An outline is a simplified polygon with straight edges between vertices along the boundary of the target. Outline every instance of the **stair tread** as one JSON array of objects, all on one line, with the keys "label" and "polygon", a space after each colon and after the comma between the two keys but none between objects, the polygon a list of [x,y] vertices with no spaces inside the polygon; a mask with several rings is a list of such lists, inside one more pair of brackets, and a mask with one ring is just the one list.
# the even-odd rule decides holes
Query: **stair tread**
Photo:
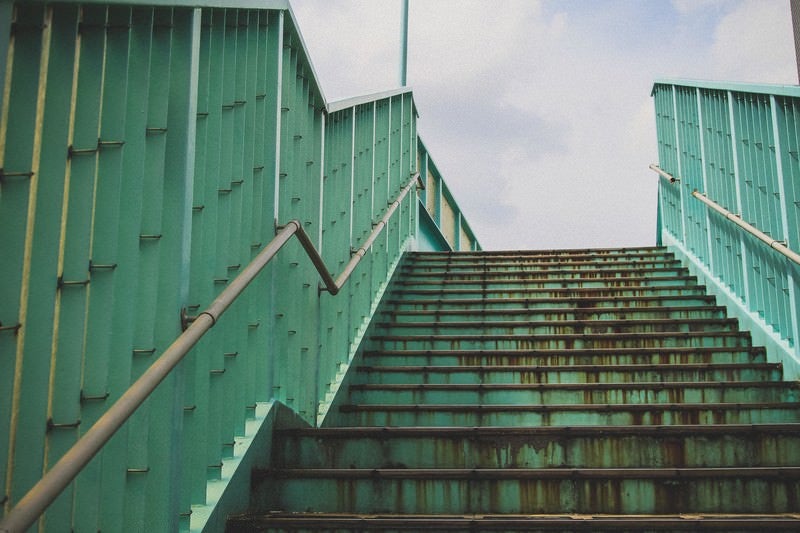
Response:
[{"label": "stair tread", "polygon": [[585,404],[470,404],[463,403],[455,404],[438,403],[370,404],[366,403],[356,404],[344,404],[339,407],[344,411],[416,411],[447,411],[470,412],[503,411],[511,412],[516,411],[540,411],[545,412],[564,411],[680,411],[750,409],[800,409],[800,402],[706,402],[702,403],[686,402],[667,402],[663,403],[633,404],[609,403]]},{"label": "stair tread", "polygon": [[272,477],[287,477],[300,478],[329,477],[359,479],[369,478],[396,479],[428,479],[433,478],[462,479],[634,479],[673,478],[689,479],[730,478],[761,478],[800,479],[800,467],[792,466],[778,467],[724,467],[616,468],[577,468],[573,467],[551,468],[284,468],[258,469],[260,475]]},{"label": "stair tread", "polygon": [[391,322],[379,321],[375,325],[382,328],[398,327],[402,328],[417,327],[421,328],[426,327],[433,329],[448,327],[476,328],[484,326],[491,327],[527,327],[531,328],[544,327],[564,327],[583,326],[589,328],[624,326],[659,325],[691,325],[695,326],[710,325],[721,325],[738,326],[738,320],[729,318],[688,318],[684,319],[639,319],[569,320],[548,320],[526,321],[499,320],[493,321],[484,320],[464,321],[436,321],[425,322],[421,321]]},{"label": "stair tread", "polygon": [[460,257],[452,258],[432,256],[411,258],[404,266],[422,267],[430,265],[434,266],[457,267],[465,265],[476,266],[494,266],[498,265],[532,267],[539,265],[595,265],[628,263],[645,265],[652,264],[680,264],[679,260],[666,254],[656,255],[644,253],[634,253],[610,255],[601,255],[586,253],[581,254],[559,255],[548,254],[520,256],[507,255],[485,256],[478,258]]},{"label": "stair tread", "polygon": [[711,346],[691,347],[678,346],[663,348],[641,347],[597,348],[551,349],[500,349],[496,350],[484,349],[383,349],[364,350],[364,354],[368,356],[376,356],[393,354],[426,356],[431,355],[491,355],[500,356],[505,355],[516,356],[585,353],[589,354],[606,353],[671,353],[734,352],[744,352],[762,354],[766,351],[761,346],[745,347],[729,347]]},{"label": "stair tread", "polygon": [[[633,283],[655,281],[685,282],[696,281],[696,277],[691,275],[654,277],[654,276],[605,277],[599,278],[574,278],[568,277],[558,278],[524,277],[520,276],[512,277],[505,272],[501,274],[509,279],[500,278],[500,273],[490,279],[486,274],[479,279],[453,279],[457,277],[446,273],[437,279],[428,279],[434,276],[425,279],[415,280],[401,279],[394,281],[394,285],[414,286],[423,285],[439,285],[444,286],[457,284],[486,286],[495,284],[526,283],[549,283],[553,284],[558,283],[577,285],[579,289],[580,284],[589,282],[608,283],[611,287],[630,288],[639,287],[639,285],[627,285],[626,283]],[[573,287],[560,287],[569,289]]]},{"label": "stair tread", "polygon": [[429,288],[404,288],[400,291],[393,289],[394,293],[402,292],[404,294],[482,294],[511,292],[535,294],[540,293],[550,294],[554,293],[587,294],[596,299],[602,295],[612,295],[637,290],[652,293],[672,291],[684,291],[688,293],[698,293],[704,288],[700,285],[690,286],[678,284],[650,287],[553,287],[549,288],[527,287],[506,289],[502,288],[491,289],[473,288],[439,288],[435,289]]},{"label": "stair tread", "polygon": [[394,283],[424,279],[438,280],[468,278],[491,279],[500,279],[504,278],[552,280],[561,278],[573,281],[613,279],[618,281],[626,279],[660,279],[664,277],[690,278],[694,277],[688,270],[677,262],[670,261],[614,263],[614,262],[593,263],[588,261],[562,264],[552,262],[491,264],[412,265],[412,268],[401,267]]},{"label": "stair tread", "polygon": [[699,527],[706,529],[711,528],[728,531],[732,528],[745,528],[757,531],[768,529],[786,529],[796,530],[800,525],[800,514],[709,514],[703,513],[681,514],[584,514],[575,513],[555,514],[463,514],[459,515],[389,514],[295,513],[272,512],[264,514],[234,516],[228,519],[235,524],[245,524],[249,526],[270,525],[298,528],[304,526],[341,529],[368,527],[374,529],[422,528],[427,529],[473,530],[479,526],[483,531],[518,527],[527,530],[545,527],[566,527],[572,530],[595,531],[599,528],[648,528],[694,530]]},{"label": "stair tread", "polygon": [[[687,294],[676,296],[653,295],[653,294],[635,296],[629,295],[617,295],[612,297],[584,296],[559,296],[531,298],[527,297],[506,297],[489,300],[482,298],[432,298],[428,299],[398,298],[391,295],[386,304],[394,306],[403,305],[440,305],[444,304],[462,307],[484,306],[492,303],[515,304],[528,304],[548,302],[571,303],[596,303],[600,300],[620,304],[635,302],[658,302],[679,299],[683,301],[698,300],[706,302],[710,305],[715,304],[716,298],[699,292],[695,294]],[[428,290],[422,294],[441,294],[442,291]],[[575,307],[564,306],[560,309],[575,309]],[[612,308],[625,308],[623,304]],[[589,306],[580,309],[595,309]],[[660,310],[661,306],[652,306],[652,307]],[[481,292],[473,290],[472,294]],[[407,290],[402,294],[410,294]]]},{"label": "stair tread", "polygon": [[581,333],[561,334],[552,334],[544,333],[540,334],[522,333],[515,334],[497,333],[451,334],[439,334],[435,333],[425,334],[406,334],[402,335],[388,334],[377,334],[369,337],[373,340],[409,340],[434,338],[447,341],[451,340],[466,339],[494,338],[501,339],[505,338],[514,339],[534,338],[539,339],[552,339],[556,340],[577,338],[589,340],[597,338],[617,339],[632,338],[679,337],[693,337],[697,338],[712,337],[737,337],[750,338],[749,332],[737,331],[715,331],[710,333],[703,331],[668,331],[664,332],[631,332],[609,333],[605,332],[585,334]]},{"label": "stair tread", "polygon": [[772,388],[795,389],[800,388],[797,383],[778,381],[673,381],[647,382],[638,381],[621,383],[473,383],[418,383],[389,383],[385,384],[377,383],[351,384],[351,389],[360,390],[510,390],[518,389],[523,390],[564,389],[573,390],[596,389],[634,389],[711,388],[715,389],[736,388]]},{"label": "stair tread", "polygon": [[768,434],[791,434],[800,435],[800,423],[783,422],[779,423],[745,424],[717,424],[695,425],[687,424],[665,425],[615,425],[553,426],[522,427],[518,426],[477,426],[471,427],[455,426],[343,426],[312,428],[296,428],[276,430],[278,434],[322,438],[394,438],[417,437],[441,437],[445,438],[460,437],[474,438],[504,436],[513,437],[523,436],[531,438],[553,436],[569,436],[594,435],[599,436],[639,434],[668,437],[687,434],[698,435]]},{"label": "stair tread", "polygon": [[[638,315],[645,313],[652,313],[665,314],[677,312],[699,311],[712,312],[725,312],[725,307],[714,305],[705,306],[666,306],[647,308],[626,308],[610,309],[596,308],[580,309],[557,307],[559,308],[529,308],[525,307],[496,309],[487,309],[479,308],[423,310],[386,309],[381,312],[387,315],[411,315],[430,316],[467,314],[484,315],[500,314],[517,315],[542,314],[563,314],[578,313],[588,315],[610,313]],[[430,300],[424,300],[427,304]]]},{"label": "stair tread", "polygon": [[478,372],[493,371],[500,372],[505,371],[512,372],[517,371],[536,372],[575,371],[592,373],[627,370],[687,370],[710,369],[734,369],[738,368],[759,369],[777,369],[782,368],[781,363],[760,362],[756,363],[647,363],[608,365],[394,365],[390,366],[368,365],[361,365],[357,366],[358,371],[379,372]]}]

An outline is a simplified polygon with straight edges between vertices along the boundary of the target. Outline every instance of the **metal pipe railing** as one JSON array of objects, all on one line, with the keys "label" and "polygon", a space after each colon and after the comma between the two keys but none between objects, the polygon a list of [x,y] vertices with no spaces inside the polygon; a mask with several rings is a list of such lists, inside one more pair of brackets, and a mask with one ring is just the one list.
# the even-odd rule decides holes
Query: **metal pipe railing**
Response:
[{"label": "metal pipe railing", "polygon": [[[743,220],[740,215],[731,212],[695,189],[691,195],[707,206],[772,248],[796,263],[800,265],[800,255],[786,246],[785,242],[777,240],[770,236],[764,233],[754,226]],[[650,165],[651,169],[672,182],[678,180],[655,165]]]},{"label": "metal pipe railing", "polygon": [[210,306],[193,318],[188,326],[162,354],[23,497],[0,522],[0,533],[13,533],[22,532],[29,528],[121,427],[208,330],[212,328],[226,310],[293,236],[297,236],[304,249],[322,278],[326,289],[333,295],[337,294],[397,208],[420,177],[417,172],[404,188],[338,278],[334,279],[299,221],[293,220],[280,228],[273,239],[214,300]]},{"label": "metal pipe railing", "polygon": [[655,164],[650,164],[649,168],[657,173],[661,176],[667,179],[672,183],[675,183],[676,181],[680,181],[680,179],[668,173]]},{"label": "metal pipe railing", "polygon": [[731,212],[707,197],[706,195],[694,190],[691,195],[709,207],[757,238],[765,243],[772,248],[796,263],[800,265],[800,255],[786,246],[785,242],[777,240],[770,236],[764,233],[745,221],[738,215]]}]

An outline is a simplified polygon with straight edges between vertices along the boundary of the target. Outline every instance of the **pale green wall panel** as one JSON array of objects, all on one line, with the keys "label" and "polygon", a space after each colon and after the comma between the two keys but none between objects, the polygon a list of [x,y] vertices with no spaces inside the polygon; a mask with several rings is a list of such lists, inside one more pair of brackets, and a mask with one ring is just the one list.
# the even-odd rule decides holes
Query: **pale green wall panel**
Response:
[{"label": "pale green wall panel", "polygon": [[660,224],[664,241],[674,243],[681,255],[694,262],[704,277],[712,275],[712,287],[723,299],[742,309],[745,322],[763,331],[765,342],[775,343],[791,377],[800,363],[798,312],[798,265],[707,207],[691,195],[696,190],[777,241],[798,252],[797,226],[799,173],[797,161],[797,123],[794,109],[800,99],[800,89],[786,86],[751,85],[665,80],[656,82],[653,93],[656,110],[660,167],[678,179],[674,184],[661,177],[659,188]]},{"label": "pale green wall panel", "polygon": [[[180,334],[182,322],[204,309],[275,235],[276,226],[298,219],[335,276],[341,271],[415,173],[420,159],[413,94],[404,89],[354,99],[351,105],[327,105],[290,11],[255,6],[206,8],[68,2],[14,3],[7,28],[9,57],[8,102],[0,127],[3,143],[0,188],[0,267],[0,348],[12,357],[0,357],[0,418],[2,463],[0,477],[5,512]],[[224,473],[249,449],[248,427],[273,421],[264,415],[265,402],[282,401],[309,425],[323,422],[394,269],[416,239],[418,199],[408,194],[338,296],[319,290],[320,277],[298,243],[290,243],[134,415],[46,514],[42,530],[143,531],[175,531],[201,527],[205,517],[246,507],[247,502],[227,499],[226,494],[240,494],[248,476]]]}]

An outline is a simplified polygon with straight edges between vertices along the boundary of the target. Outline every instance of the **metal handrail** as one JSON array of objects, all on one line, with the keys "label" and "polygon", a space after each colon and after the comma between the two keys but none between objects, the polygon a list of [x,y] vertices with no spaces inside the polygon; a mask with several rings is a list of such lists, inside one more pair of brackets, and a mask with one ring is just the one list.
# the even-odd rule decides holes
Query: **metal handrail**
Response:
[{"label": "metal handrail", "polygon": [[735,214],[726,209],[709,198],[703,193],[694,190],[691,195],[699,200],[715,211],[726,217],[726,218],[788,258],[798,264],[800,264],[800,255],[787,247],[784,241],[780,241],[762,232],[742,219],[740,215]]},{"label": "metal handrail", "polygon": [[680,179],[668,173],[655,164],[650,164],[649,168],[671,182],[671,183],[675,183],[676,181],[680,181]]},{"label": "metal handrail", "polygon": [[[707,197],[706,193],[700,193],[695,189],[692,193],[693,198],[694,197],[744,230],[757,238],[772,248],[796,263],[800,265],[800,255],[789,248],[784,241],[777,240],[761,231],[757,228],[742,219],[740,215],[733,213]],[[661,176],[674,182],[675,178],[655,165],[651,165],[650,168],[657,172]]]},{"label": "metal handrail", "polygon": [[280,228],[273,239],[214,300],[210,306],[193,318],[188,326],[161,355],[25,495],[0,522],[0,533],[22,532],[31,526],[148,397],[208,330],[212,328],[225,311],[292,237],[296,236],[322,278],[327,291],[333,295],[337,294],[405,197],[419,179],[419,173],[415,173],[377,224],[362,246],[357,250],[338,278],[334,279],[299,221],[293,220]]}]

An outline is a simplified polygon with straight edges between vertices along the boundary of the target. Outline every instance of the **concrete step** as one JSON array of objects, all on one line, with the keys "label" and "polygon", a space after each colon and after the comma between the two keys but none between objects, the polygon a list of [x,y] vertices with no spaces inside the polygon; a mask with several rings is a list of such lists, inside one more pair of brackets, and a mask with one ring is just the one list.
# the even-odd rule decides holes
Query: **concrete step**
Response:
[{"label": "concrete step", "polygon": [[721,381],[705,382],[649,382],[637,381],[625,383],[497,383],[458,384],[450,383],[433,384],[429,383],[397,384],[376,383],[356,384],[350,386],[350,402],[354,404],[446,404],[450,403],[491,404],[517,403],[522,404],[653,404],[686,402],[701,403],[800,402],[797,384],[785,382],[742,381],[728,382]]},{"label": "concrete step", "polygon": [[518,426],[522,427],[541,426],[605,425],[748,424],[800,422],[800,403],[776,402],[749,403],[688,403],[640,404],[556,404],[550,405],[530,404],[345,404],[339,407],[346,425],[377,426]]},{"label": "concrete step", "polygon": [[376,469],[286,469],[257,470],[253,472],[254,498],[267,504],[262,507],[288,511],[366,513],[428,513],[445,514],[468,513],[590,513],[595,514],[616,513],[793,513],[800,507],[800,467],[755,467],[751,468],[562,468],[540,469],[511,468],[501,469],[422,469],[400,468]]},{"label": "concrete step", "polygon": [[800,424],[759,424],[753,425],[693,425],[529,427],[344,427],[284,430],[275,434],[282,444],[273,450],[273,465],[282,468],[437,468],[557,468],[721,467],[786,466],[800,463]]},{"label": "concrete step", "polygon": [[360,374],[357,383],[412,384],[462,384],[507,383],[513,384],[594,383],[683,382],[712,381],[734,382],[739,381],[780,381],[782,377],[782,366],[777,363],[688,363],[684,364],[549,365],[532,366],[528,365],[392,366],[375,366],[359,365],[356,370]]},{"label": "concrete step", "polygon": [[273,512],[256,515],[240,515],[229,518],[227,533],[266,533],[290,531],[335,531],[339,533],[361,533],[366,531],[441,532],[460,531],[524,532],[541,533],[560,531],[574,531],[600,533],[618,533],[622,531],[636,531],[641,533],[675,531],[720,531],[728,533],[778,530],[783,531],[800,531],[800,514],[671,514],[603,515],[570,513],[548,514],[496,515],[483,513],[474,515],[465,514],[443,515],[363,514],[297,513]]},{"label": "concrete step", "polygon": [[762,347],[739,348],[713,347],[674,347],[661,349],[645,348],[633,348],[538,350],[402,350],[374,349],[363,352],[365,366],[457,366],[461,365],[476,366],[549,366],[594,365],[673,364],[703,364],[766,363],[766,352]]}]

